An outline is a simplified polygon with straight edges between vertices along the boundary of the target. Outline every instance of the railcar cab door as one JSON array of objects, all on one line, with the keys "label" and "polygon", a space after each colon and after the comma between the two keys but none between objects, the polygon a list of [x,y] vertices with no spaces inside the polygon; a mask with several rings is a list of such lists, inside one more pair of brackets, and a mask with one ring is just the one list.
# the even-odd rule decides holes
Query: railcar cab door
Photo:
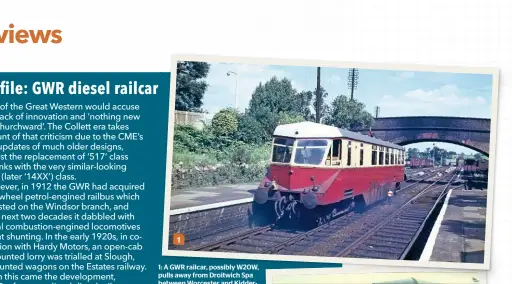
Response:
[{"label": "railcar cab door", "polygon": [[325,166],[341,166],[342,164],[342,140],[340,139],[333,139],[330,146],[330,149],[327,155],[325,162]]}]

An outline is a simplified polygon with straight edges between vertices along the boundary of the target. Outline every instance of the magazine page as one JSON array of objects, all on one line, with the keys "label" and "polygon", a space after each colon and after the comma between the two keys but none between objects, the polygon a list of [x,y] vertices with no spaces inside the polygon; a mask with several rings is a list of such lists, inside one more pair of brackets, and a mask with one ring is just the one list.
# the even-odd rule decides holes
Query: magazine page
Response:
[{"label": "magazine page", "polygon": [[508,218],[507,148],[507,71],[510,65],[510,2],[498,0],[415,3],[408,1],[260,1],[256,2],[226,1],[39,1],[27,0],[1,3],[0,33],[0,283],[111,284],[115,283],[198,284],[342,283],[506,283],[510,250]]}]

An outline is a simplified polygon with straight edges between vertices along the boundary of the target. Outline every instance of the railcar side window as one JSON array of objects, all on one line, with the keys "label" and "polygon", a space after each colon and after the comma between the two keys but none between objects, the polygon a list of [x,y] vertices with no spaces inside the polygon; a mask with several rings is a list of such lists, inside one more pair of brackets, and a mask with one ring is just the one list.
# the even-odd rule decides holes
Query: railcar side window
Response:
[{"label": "railcar side window", "polygon": [[342,144],[340,139],[335,139],[337,140],[333,140],[332,154],[332,158],[333,160],[337,160],[341,159],[341,146]]},{"label": "railcar side window", "polygon": [[372,145],[372,165],[376,165],[377,163],[377,146]]},{"label": "railcar side window", "polygon": [[390,164],[393,165],[394,165],[394,149],[391,148],[390,151]]},{"label": "railcar side window", "polygon": [[291,159],[291,157],[293,146],[294,141],[293,139],[281,138],[275,138],[274,141],[272,156],[272,162],[285,163],[289,163]]},{"label": "railcar side window", "polygon": [[351,166],[351,141],[348,141],[347,159],[347,166]]},{"label": "railcar side window", "polygon": [[331,154],[332,150],[330,149],[329,148],[328,155],[327,153],[325,164],[326,166],[330,166],[332,164],[331,157],[332,155]]},{"label": "railcar side window", "polygon": [[379,165],[383,165],[384,159],[384,147],[379,146]]},{"label": "railcar side window", "polygon": [[360,165],[362,166],[364,163],[364,151],[363,144],[361,144],[360,155]]},{"label": "railcar side window", "polygon": [[389,157],[389,148],[386,147],[385,150],[385,165],[389,165],[390,164]]}]

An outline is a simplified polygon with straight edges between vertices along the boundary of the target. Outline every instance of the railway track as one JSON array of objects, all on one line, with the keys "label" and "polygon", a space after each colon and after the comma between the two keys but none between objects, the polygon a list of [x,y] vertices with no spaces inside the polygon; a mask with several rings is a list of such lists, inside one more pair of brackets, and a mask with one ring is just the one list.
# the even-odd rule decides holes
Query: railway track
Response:
[{"label": "railway track", "polygon": [[336,246],[333,252],[338,252],[330,256],[357,258],[388,259],[397,259],[401,260],[405,259],[435,208],[443,199],[453,180],[458,175],[456,170],[445,185],[435,186],[437,183],[433,183],[423,190],[417,195],[403,205],[391,215],[384,216],[380,219],[375,220],[374,224],[369,225],[369,230],[351,236]]},{"label": "railway track", "polygon": [[[192,250],[199,251],[232,252],[267,254],[293,254],[303,251],[311,246],[313,240],[323,239],[328,236],[350,224],[355,222],[364,215],[362,214],[357,214],[352,211],[329,222],[311,230],[304,231],[298,230],[291,230],[280,228],[275,225],[271,225],[253,229],[237,235],[226,238],[210,243],[196,247]],[[414,181],[410,184],[402,188],[400,192],[410,189],[424,181],[433,177],[438,180],[436,172],[420,180]]]}]

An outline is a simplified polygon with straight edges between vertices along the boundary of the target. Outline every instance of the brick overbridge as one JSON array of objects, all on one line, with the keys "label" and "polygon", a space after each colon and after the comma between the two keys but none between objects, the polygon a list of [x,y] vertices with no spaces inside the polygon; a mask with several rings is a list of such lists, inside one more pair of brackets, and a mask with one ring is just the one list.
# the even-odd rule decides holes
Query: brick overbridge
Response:
[{"label": "brick overbridge", "polygon": [[[371,130],[372,135],[377,138],[395,143],[400,145],[404,145],[421,142],[435,141],[442,142],[451,143],[467,147],[488,156],[490,139],[490,119],[478,118],[451,117],[418,116],[416,117],[393,117],[377,118]],[[357,129],[360,133],[368,134],[369,129]]]}]

